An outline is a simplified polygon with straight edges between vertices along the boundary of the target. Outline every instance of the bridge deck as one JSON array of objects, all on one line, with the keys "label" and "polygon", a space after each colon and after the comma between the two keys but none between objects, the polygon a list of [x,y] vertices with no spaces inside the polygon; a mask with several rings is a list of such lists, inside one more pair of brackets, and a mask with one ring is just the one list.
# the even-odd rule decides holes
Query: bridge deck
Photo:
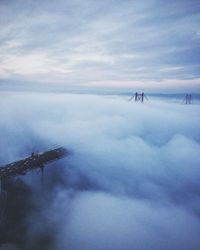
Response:
[{"label": "bridge deck", "polygon": [[42,167],[46,164],[64,157],[68,155],[70,153],[64,148],[60,147],[60,148],[55,149],[44,152],[43,153],[33,154],[29,157],[25,158],[26,159],[21,160],[2,166],[0,166],[0,179],[1,179],[12,176],[18,175],[22,175],[26,173],[27,171]]}]

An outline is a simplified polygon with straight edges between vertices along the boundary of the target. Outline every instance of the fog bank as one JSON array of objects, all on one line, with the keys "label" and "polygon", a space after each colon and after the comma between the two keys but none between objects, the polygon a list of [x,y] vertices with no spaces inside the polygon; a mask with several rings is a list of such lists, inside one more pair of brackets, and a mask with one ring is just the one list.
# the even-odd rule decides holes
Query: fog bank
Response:
[{"label": "fog bank", "polygon": [[197,250],[200,246],[200,219],[199,215],[200,203],[200,112],[199,105],[182,105],[178,102],[172,102],[167,99],[163,100],[150,100],[144,103],[128,102],[127,97],[67,94],[21,93],[1,92],[0,111],[0,129],[1,133],[0,148],[0,165],[22,158],[34,151],[40,151],[61,145],[72,151],[70,156],[46,168],[45,177],[45,194],[40,193],[40,177],[36,174],[29,174],[22,178],[23,182],[32,190],[31,198],[32,210],[25,216],[26,236],[20,247],[35,249],[85,249],[108,250],[121,249],[151,250],[160,249],[167,250],[192,249]]}]

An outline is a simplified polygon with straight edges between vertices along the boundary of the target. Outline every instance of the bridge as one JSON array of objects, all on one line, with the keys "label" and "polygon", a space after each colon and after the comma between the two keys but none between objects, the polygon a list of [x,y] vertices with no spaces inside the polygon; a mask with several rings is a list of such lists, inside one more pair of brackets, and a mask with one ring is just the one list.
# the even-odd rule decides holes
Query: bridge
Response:
[{"label": "bridge", "polygon": [[2,166],[0,166],[0,192],[1,190],[1,181],[6,178],[19,175],[23,175],[27,173],[28,171],[33,170],[39,168],[41,169],[42,176],[42,183],[43,181],[44,167],[45,165],[69,155],[69,151],[66,149],[62,147],[40,153],[32,153],[31,156],[15,162]]},{"label": "bridge", "polygon": [[138,102],[139,101],[143,103],[145,98],[148,102],[148,98],[147,97],[143,92],[141,93],[136,92],[133,96],[130,96],[132,97],[128,100],[131,101],[133,99],[136,101],[134,102]]}]

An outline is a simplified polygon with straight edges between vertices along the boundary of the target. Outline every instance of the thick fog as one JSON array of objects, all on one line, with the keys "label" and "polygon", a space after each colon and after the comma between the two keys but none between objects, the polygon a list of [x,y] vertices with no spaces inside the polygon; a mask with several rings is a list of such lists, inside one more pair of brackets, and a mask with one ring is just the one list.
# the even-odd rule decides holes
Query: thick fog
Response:
[{"label": "thick fog", "polygon": [[[169,250],[200,250],[200,112],[199,105],[182,105],[179,100],[150,100],[143,103],[128,102],[128,98],[121,96],[109,96],[41,93],[13,93],[5,92],[1,93],[0,118],[0,161],[1,165],[23,158],[33,152],[44,151],[59,146],[63,146],[70,150],[71,156],[45,167],[45,182],[43,188],[40,183],[40,176],[37,172],[28,174],[20,179],[14,178],[12,185],[29,190],[21,194],[22,203],[29,206],[21,218],[25,226],[21,228],[24,240],[18,244],[19,239],[11,240],[15,232],[6,241],[24,249],[77,250]],[[20,218],[12,224],[16,229]]]}]

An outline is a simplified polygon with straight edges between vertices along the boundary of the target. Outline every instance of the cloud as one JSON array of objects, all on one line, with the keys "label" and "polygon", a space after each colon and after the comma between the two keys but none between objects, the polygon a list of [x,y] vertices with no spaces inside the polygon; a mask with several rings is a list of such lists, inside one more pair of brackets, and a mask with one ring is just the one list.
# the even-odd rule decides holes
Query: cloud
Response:
[{"label": "cloud", "polygon": [[[59,249],[65,249],[67,244],[69,249],[83,249],[169,249],[196,249],[200,242],[198,237],[199,225],[193,216],[189,214],[183,209],[169,206],[165,207],[159,206],[155,206],[144,201],[140,201],[116,198],[106,194],[100,193],[84,193],[74,200],[70,214],[70,216],[63,225],[61,232],[62,233],[57,236]],[[192,225],[192,227],[189,226],[190,230],[188,230],[188,225]]]},{"label": "cloud", "polygon": [[[200,230],[199,209],[199,181],[200,175],[199,166],[200,160],[199,105],[181,105],[179,100],[168,101],[150,99],[150,101],[142,104],[127,101],[126,97],[113,96],[31,93],[1,92],[1,119],[0,123],[1,139],[1,164],[15,160],[34,151],[41,151],[57,145],[62,145],[74,152],[71,156],[46,169],[45,177],[46,195],[42,196],[37,174],[31,181],[30,174],[22,179],[33,189],[32,201],[35,207],[25,219],[28,228],[25,241],[31,249],[86,249],[169,249],[198,249],[200,244],[198,235]],[[45,245],[45,238],[49,243]]]},{"label": "cloud", "polygon": [[[31,75],[36,81],[64,82],[68,85],[72,84],[81,85],[86,83],[90,85],[98,78],[103,82],[129,79],[134,85],[134,81],[140,82],[144,79],[156,81],[159,86],[159,81],[165,79],[199,79],[199,61],[197,56],[199,52],[199,1],[180,1],[172,1],[162,4],[158,1],[111,1],[92,1],[88,0],[84,2],[78,1],[73,2],[60,0],[56,3],[45,1],[41,2],[31,1],[1,1],[1,20],[0,24],[1,30],[0,39],[2,46],[0,52],[1,58],[1,78],[7,77],[14,80],[20,80],[23,76],[27,81]],[[20,60],[24,58],[28,59],[25,69]],[[30,65],[39,63],[40,67],[36,68]],[[9,44],[20,44],[20,46],[6,46]],[[163,74],[162,68],[166,68],[169,70]],[[184,85],[178,86],[173,87],[185,89]],[[9,58],[15,59],[10,63]],[[61,72],[62,78],[58,77]],[[46,63],[46,61],[54,63]],[[144,86],[148,87],[148,83]]]}]

